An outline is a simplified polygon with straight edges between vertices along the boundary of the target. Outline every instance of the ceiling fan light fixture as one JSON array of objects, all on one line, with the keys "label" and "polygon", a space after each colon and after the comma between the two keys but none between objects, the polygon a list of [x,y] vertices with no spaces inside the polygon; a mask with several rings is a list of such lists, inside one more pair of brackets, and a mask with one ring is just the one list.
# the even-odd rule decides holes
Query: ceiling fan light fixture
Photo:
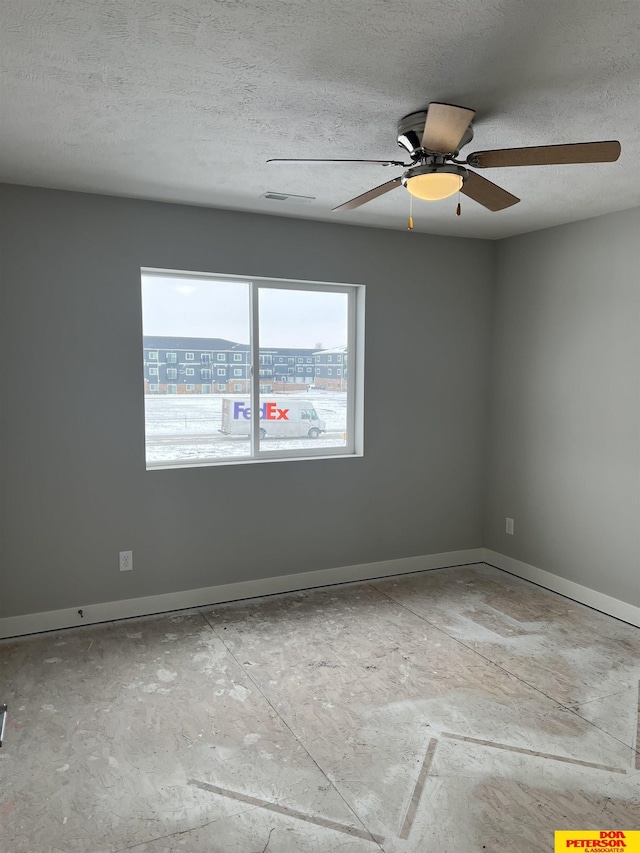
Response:
[{"label": "ceiling fan light fixture", "polygon": [[422,200],[433,201],[440,200],[455,195],[461,189],[467,174],[463,168],[452,165],[442,166],[418,166],[407,171],[403,177],[403,183],[406,188],[413,196]]}]

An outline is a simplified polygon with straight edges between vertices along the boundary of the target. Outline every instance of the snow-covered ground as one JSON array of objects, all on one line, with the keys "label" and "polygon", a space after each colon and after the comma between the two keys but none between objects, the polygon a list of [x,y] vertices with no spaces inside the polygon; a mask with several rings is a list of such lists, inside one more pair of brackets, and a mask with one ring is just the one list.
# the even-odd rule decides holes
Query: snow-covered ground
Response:
[{"label": "snow-covered ground", "polygon": [[[155,465],[186,464],[232,457],[244,457],[250,454],[249,440],[244,437],[223,436],[219,431],[221,424],[222,399],[234,398],[234,395],[146,395],[145,400],[146,442],[146,454],[147,464]],[[317,439],[301,438],[266,438],[263,443],[263,450],[295,449],[345,446],[344,435],[346,428],[346,393],[311,390],[303,397],[296,395],[286,396],[289,400],[301,399],[314,405],[320,419],[325,420],[327,432]],[[238,395],[236,399],[246,399],[246,396]],[[272,395],[281,398],[285,395]]]}]

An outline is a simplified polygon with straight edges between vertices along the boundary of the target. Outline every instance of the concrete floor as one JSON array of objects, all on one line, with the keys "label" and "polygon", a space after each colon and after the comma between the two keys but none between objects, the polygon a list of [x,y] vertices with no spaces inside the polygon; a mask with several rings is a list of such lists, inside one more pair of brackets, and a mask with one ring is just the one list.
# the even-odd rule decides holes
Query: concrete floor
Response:
[{"label": "concrete floor", "polygon": [[438,851],[442,853],[552,853],[554,829],[640,829],[640,762],[639,727],[640,630],[482,564],[279,596],[0,642],[0,698],[9,703],[9,721],[0,755],[0,852],[8,853],[105,853],[133,849],[138,853],[266,853]]}]

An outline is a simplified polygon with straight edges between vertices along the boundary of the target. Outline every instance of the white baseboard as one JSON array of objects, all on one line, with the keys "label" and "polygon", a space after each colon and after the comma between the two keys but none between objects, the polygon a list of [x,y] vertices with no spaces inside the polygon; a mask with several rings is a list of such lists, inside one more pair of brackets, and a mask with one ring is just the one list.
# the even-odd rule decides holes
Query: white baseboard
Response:
[{"label": "white baseboard", "polygon": [[311,588],[364,580],[480,562],[484,561],[484,548],[478,548],[421,556],[411,557],[242,582],[97,604],[84,605],[60,610],[0,618],[0,638],[5,638],[121,619],[172,611]]},{"label": "white baseboard", "polygon": [[493,566],[555,592],[633,625],[640,627],[640,608],[549,572],[489,549],[484,549],[483,561]]}]

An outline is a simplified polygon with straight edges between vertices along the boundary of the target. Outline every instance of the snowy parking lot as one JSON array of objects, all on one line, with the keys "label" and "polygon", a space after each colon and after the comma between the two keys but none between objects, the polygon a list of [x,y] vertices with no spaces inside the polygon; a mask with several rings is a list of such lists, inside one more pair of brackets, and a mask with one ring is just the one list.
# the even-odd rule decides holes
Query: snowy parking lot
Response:
[{"label": "snowy parking lot", "polygon": [[[244,395],[145,395],[146,458],[148,466],[188,465],[225,459],[246,457],[250,455],[250,441],[242,436],[225,436],[220,433],[223,399],[246,399]],[[288,400],[303,399],[314,406],[320,419],[326,421],[326,432],[316,439],[306,437],[294,438],[265,438],[261,443],[263,450],[295,449],[344,446],[346,426],[346,393],[311,390],[303,396],[293,393]]]}]

